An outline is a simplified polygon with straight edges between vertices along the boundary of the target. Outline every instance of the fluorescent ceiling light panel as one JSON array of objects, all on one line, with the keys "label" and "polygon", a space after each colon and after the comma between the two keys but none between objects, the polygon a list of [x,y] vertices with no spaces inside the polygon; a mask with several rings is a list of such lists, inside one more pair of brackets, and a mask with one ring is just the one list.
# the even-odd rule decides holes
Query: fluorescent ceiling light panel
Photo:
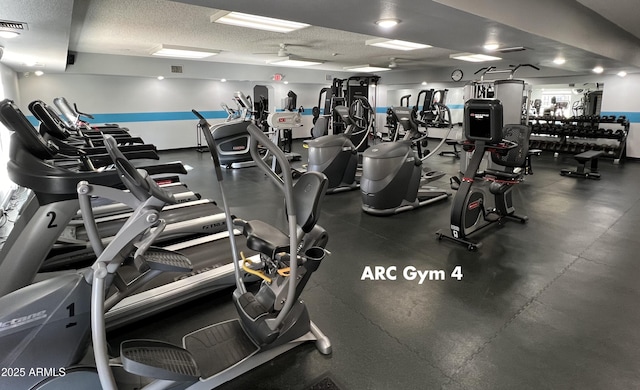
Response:
[{"label": "fluorescent ceiling light panel", "polygon": [[484,47],[485,50],[492,51],[497,50],[500,46],[499,44],[495,43],[487,43],[489,44],[485,44]]},{"label": "fluorescent ceiling light panel", "polygon": [[279,57],[278,59],[272,60],[267,61],[267,63],[285,66],[298,67],[302,67],[322,64],[324,62],[320,61],[300,58],[289,56],[284,57]]},{"label": "fluorescent ceiling light panel", "polygon": [[565,59],[561,57],[558,57],[553,60],[553,62],[554,64],[561,65],[565,63],[566,61]]},{"label": "fluorescent ceiling light panel", "polygon": [[155,56],[192,59],[200,59],[208,57],[219,54],[221,51],[207,49],[188,47],[179,46],[171,45],[166,45],[164,44],[159,46],[152,50],[151,54]]},{"label": "fluorescent ceiling light panel", "polygon": [[308,27],[309,24],[302,23],[285,20],[266,17],[242,13],[236,12],[220,11],[213,14],[210,18],[211,22],[263,30],[282,33],[286,33]]},{"label": "fluorescent ceiling light panel", "polygon": [[378,67],[367,65],[358,65],[360,66],[345,67],[344,69],[349,71],[358,72],[364,72],[368,73],[377,72],[387,71],[391,69],[388,68]]},{"label": "fluorescent ceiling light panel", "polygon": [[625,71],[621,71],[616,74],[620,77],[625,77],[627,74],[627,72]]},{"label": "fluorescent ceiling light panel", "polygon": [[603,73],[604,70],[603,67],[599,66],[597,66],[592,69],[593,72],[598,74]]},{"label": "fluorescent ceiling light panel", "polygon": [[456,59],[471,62],[480,62],[500,60],[502,58],[482,54],[464,53],[459,53],[457,54],[451,54],[449,58]]},{"label": "fluorescent ceiling light panel", "polygon": [[1,30],[0,31],[0,37],[3,38],[10,39],[19,36],[19,33],[13,31]]},{"label": "fluorescent ceiling light panel", "polygon": [[366,40],[365,44],[370,46],[374,46],[391,49],[397,50],[408,51],[419,49],[429,48],[433,46],[423,44],[405,41],[399,40],[394,40],[382,38],[378,38],[374,39]]}]

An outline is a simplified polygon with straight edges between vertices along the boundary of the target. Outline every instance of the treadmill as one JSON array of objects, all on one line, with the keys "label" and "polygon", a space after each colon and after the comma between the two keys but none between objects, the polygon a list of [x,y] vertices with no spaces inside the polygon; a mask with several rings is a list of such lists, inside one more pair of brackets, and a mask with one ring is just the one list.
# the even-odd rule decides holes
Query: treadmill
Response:
[{"label": "treadmill", "polygon": [[[200,236],[226,230],[225,216],[223,211],[211,199],[199,200],[170,206],[162,211],[161,216],[169,225],[157,242],[162,243],[187,236],[195,235]],[[52,271],[60,269],[77,268],[76,263],[81,262],[91,262],[95,259],[95,255],[89,244],[89,239],[84,228],[81,218],[75,218],[66,225],[53,249],[41,270],[46,271]],[[106,243],[116,234],[132,212],[122,212],[108,215],[98,214],[97,226],[100,235]],[[56,121],[47,113],[44,103],[35,101],[30,104],[31,111],[37,115],[38,119],[43,120],[42,124],[48,123],[49,132],[62,134],[64,129],[57,126]],[[34,128],[27,128],[18,126],[16,130],[27,134],[36,133]],[[37,204],[31,206],[36,200],[31,197],[25,210],[32,210]],[[27,224],[36,223],[30,216],[34,211],[26,213]],[[131,146],[121,146],[121,152],[125,153]],[[58,143],[53,144],[58,148],[63,141],[57,139]],[[19,118],[18,112],[12,112]],[[29,227],[20,226],[24,229]],[[184,169],[180,163],[180,168]]]},{"label": "treadmill", "polygon": [[[0,121],[9,129],[15,131],[11,136],[10,160],[7,165],[9,177],[17,184],[32,189],[35,200],[27,205],[0,251],[0,297],[33,283],[48,252],[79,208],[77,185],[80,181],[111,187],[121,182],[116,171],[71,171],[48,164],[45,160],[55,154],[55,150],[38,134],[13,102],[8,99],[0,102]],[[166,273],[160,277],[155,278],[141,289],[128,289],[137,293],[126,298],[108,312],[107,319],[109,328],[120,326],[215,291],[235,285],[232,260],[229,250],[228,232],[222,232],[175,244],[168,249],[178,250],[190,259],[194,270],[187,274]],[[260,261],[256,253],[243,246],[240,249],[254,262]],[[135,283],[135,272],[123,273],[122,277],[123,283]],[[125,199],[128,192],[113,188],[113,200]]]}]

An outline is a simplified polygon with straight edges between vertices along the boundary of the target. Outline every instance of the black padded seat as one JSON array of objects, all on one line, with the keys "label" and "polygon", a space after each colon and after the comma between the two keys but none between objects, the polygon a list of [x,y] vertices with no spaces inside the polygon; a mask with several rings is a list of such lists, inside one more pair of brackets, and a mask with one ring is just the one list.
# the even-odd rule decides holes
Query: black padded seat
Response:
[{"label": "black padded seat", "polygon": [[[309,233],[316,224],[319,217],[319,208],[327,189],[328,181],[325,175],[319,172],[310,171],[303,174],[293,187],[293,197],[295,213],[297,218],[297,224],[304,233]],[[273,258],[277,253],[284,252],[290,253],[289,236],[285,233],[273,226],[258,220],[252,220],[244,223],[243,235],[247,236],[247,246],[251,249]]]},{"label": "black padded seat", "polygon": [[274,259],[276,253],[285,252],[289,252],[289,236],[271,225],[259,220],[250,220],[244,226],[243,233],[247,238],[247,247],[253,250],[264,254]]},{"label": "black padded seat", "polygon": [[522,177],[521,173],[517,172],[518,173],[503,171],[494,170],[486,169],[485,172],[486,176],[494,177],[499,180],[504,180],[513,181],[517,180]]}]

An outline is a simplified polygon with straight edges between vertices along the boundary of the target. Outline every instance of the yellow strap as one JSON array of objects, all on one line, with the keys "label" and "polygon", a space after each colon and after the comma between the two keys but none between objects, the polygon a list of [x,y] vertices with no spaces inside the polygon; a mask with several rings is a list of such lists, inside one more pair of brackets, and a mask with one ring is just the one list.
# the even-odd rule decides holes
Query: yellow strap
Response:
[{"label": "yellow strap", "polygon": [[279,275],[286,277],[288,277],[290,272],[290,267],[285,268],[279,269],[277,271]]},{"label": "yellow strap", "polygon": [[272,283],[272,279],[262,273],[262,272],[254,270],[248,267],[247,264],[251,263],[250,260],[246,259],[246,258],[243,252],[241,250],[240,254],[242,259],[242,269],[246,272],[253,275],[257,276],[264,280],[268,283]]}]

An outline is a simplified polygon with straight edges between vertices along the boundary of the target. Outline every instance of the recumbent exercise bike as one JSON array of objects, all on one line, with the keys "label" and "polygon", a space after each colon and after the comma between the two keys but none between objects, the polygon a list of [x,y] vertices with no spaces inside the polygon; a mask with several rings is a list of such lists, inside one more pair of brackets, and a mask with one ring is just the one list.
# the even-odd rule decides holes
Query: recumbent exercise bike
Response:
[{"label": "recumbent exercise bike", "polygon": [[[528,151],[530,131],[528,126],[517,124],[509,124],[503,127],[502,103],[497,99],[471,99],[464,104],[465,116],[464,129],[466,139],[463,144],[463,149],[468,152],[474,152],[461,181],[452,180],[452,188],[457,189],[451,211],[451,236],[440,231],[436,233],[438,240],[447,239],[467,246],[467,250],[477,250],[483,243],[468,240],[468,236],[494,223],[503,224],[507,218],[525,223],[529,217],[516,215],[512,199],[512,190],[514,185],[522,181],[524,169],[513,169],[523,167]],[[487,208],[485,204],[485,193],[482,188],[473,185],[477,180],[490,181],[489,190],[494,196],[494,208]],[[505,170],[489,169],[479,172],[479,168],[485,153],[490,151],[493,163],[506,168]]]}]

